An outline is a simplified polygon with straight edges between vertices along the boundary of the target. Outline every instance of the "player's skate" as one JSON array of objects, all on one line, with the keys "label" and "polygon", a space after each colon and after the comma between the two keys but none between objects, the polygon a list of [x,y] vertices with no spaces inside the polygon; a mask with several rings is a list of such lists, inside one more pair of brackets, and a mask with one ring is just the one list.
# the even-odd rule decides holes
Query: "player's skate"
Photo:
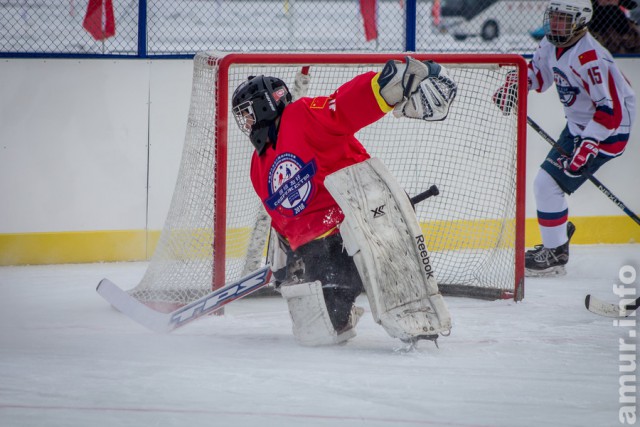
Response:
[{"label": "player's skate", "polygon": [[567,222],[567,229],[568,241],[564,244],[556,248],[547,248],[542,245],[536,245],[533,250],[530,250],[525,253],[525,275],[528,277],[541,277],[562,276],[566,274],[565,266],[569,258],[569,246],[571,238],[575,231],[575,227],[572,222]]}]

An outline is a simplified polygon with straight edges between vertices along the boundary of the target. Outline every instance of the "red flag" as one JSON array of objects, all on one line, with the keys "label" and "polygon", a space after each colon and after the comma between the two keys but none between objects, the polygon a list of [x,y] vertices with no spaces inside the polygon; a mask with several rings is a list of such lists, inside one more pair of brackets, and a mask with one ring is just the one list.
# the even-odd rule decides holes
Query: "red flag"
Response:
[{"label": "red flag", "polygon": [[89,0],[86,15],[83,22],[83,27],[91,34],[94,39],[99,41],[106,39],[115,35],[115,22],[113,4],[113,0]]},{"label": "red flag", "polygon": [[590,50],[585,52],[578,56],[581,65],[584,65],[589,62],[597,60],[597,54],[595,50]]},{"label": "red flag", "polygon": [[441,18],[441,7],[440,0],[434,0],[432,5],[432,9],[431,11],[433,19],[433,22],[434,26],[438,27],[440,26]]},{"label": "red flag", "polygon": [[376,40],[378,36],[377,32],[376,11],[377,6],[376,0],[360,0],[360,8],[364,23],[365,37],[367,41]]}]

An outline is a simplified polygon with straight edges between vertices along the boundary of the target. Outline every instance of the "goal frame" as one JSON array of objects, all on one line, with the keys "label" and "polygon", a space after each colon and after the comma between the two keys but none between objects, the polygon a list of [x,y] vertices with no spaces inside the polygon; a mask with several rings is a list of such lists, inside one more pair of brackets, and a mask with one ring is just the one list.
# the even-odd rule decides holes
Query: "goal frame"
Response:
[{"label": "goal frame", "polygon": [[[343,65],[376,64],[382,65],[389,60],[403,61],[408,54],[419,61],[432,60],[444,65],[451,64],[498,65],[518,66],[518,81],[527,82],[527,64],[522,56],[514,54],[439,54],[417,53],[256,53],[224,53],[210,52],[209,65],[218,67],[217,80],[217,88],[228,88],[230,66],[248,64],[312,66],[327,64]],[[212,289],[217,289],[225,285],[225,277],[227,206],[227,179],[228,129],[230,108],[225,107],[229,105],[231,94],[226,90],[216,90],[215,99],[216,105],[224,106],[215,110],[215,130],[217,137],[214,172],[217,191],[214,209],[215,224],[214,228],[213,249],[214,258],[213,262]],[[502,292],[497,298],[520,300],[524,298],[524,234],[526,161],[527,89],[525,84],[518,84],[518,91],[517,125],[516,190],[515,223],[515,275],[514,292]]]}]

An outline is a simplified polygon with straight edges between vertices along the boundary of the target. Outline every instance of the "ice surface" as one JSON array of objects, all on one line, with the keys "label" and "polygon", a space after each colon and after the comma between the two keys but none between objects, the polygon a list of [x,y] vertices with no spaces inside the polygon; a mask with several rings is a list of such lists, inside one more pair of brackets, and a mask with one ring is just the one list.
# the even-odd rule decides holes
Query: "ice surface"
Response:
[{"label": "ice surface", "polygon": [[611,285],[620,283],[617,274],[623,265],[639,266],[640,252],[638,244],[613,246],[573,246],[568,275],[563,278],[526,280],[526,297],[521,303],[447,298],[454,322],[451,336],[439,339],[440,348],[423,341],[411,352],[396,351],[403,346],[373,322],[365,297],[358,300],[368,310],[358,326],[358,336],[344,346],[324,348],[303,348],[294,343],[285,302],[278,298],[248,298],[228,305],[226,316],[203,318],[167,335],[153,334],[113,309],[94,290],[100,278],[108,277],[123,288],[132,288],[144,273],[147,263],[129,263],[12,267],[0,267],[0,425],[5,426],[320,426],[611,426],[619,424],[619,338],[628,336],[628,330],[587,311],[582,304],[587,292],[612,302],[618,302]]}]

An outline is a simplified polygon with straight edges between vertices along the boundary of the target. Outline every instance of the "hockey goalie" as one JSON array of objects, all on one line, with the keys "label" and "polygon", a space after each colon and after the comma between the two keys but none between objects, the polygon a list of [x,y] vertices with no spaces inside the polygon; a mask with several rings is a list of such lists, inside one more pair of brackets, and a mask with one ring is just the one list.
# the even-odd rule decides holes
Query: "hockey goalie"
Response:
[{"label": "hockey goalie", "polygon": [[[451,327],[450,315],[438,287],[421,230],[410,201],[401,187],[378,159],[371,158],[362,144],[354,136],[356,132],[392,111],[396,118],[432,121],[445,120],[458,89],[445,68],[432,61],[421,62],[407,56],[404,61],[388,61],[380,72],[366,72],[345,83],[329,96],[293,98],[286,84],[279,78],[268,76],[251,76],[236,89],[232,98],[233,113],[239,127],[249,138],[255,149],[251,163],[251,181],[271,220],[272,232],[269,255],[277,287],[287,303],[292,320],[294,337],[301,345],[316,346],[342,343],[355,336],[355,327],[364,310],[354,305],[356,297],[365,290],[375,320],[393,337],[410,343],[422,339],[434,340],[441,334],[447,334]],[[309,76],[298,75],[294,92],[309,84]]]}]

